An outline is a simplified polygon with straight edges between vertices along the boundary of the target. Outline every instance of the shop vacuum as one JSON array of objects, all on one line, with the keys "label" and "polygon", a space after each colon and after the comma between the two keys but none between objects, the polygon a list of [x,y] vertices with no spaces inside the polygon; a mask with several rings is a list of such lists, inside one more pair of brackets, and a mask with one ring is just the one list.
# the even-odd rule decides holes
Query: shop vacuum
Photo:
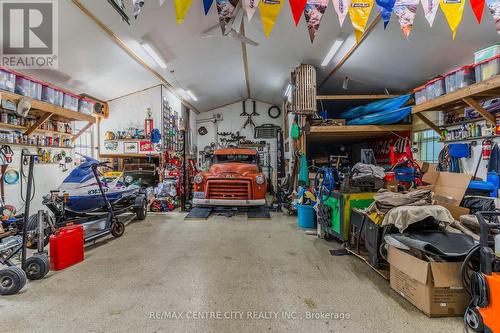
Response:
[{"label": "shop vacuum", "polygon": [[466,332],[470,332],[472,328],[473,332],[496,333],[500,333],[500,219],[500,211],[491,211],[489,212],[480,212],[476,213],[480,228],[480,243],[470,250],[464,261],[462,268],[462,276],[463,284],[471,299],[471,303],[467,309],[464,318],[464,326]]}]

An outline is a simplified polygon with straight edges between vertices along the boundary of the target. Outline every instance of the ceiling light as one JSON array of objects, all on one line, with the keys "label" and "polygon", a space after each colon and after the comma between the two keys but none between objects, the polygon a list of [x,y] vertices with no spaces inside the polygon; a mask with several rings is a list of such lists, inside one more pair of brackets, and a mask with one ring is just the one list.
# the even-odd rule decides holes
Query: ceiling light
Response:
[{"label": "ceiling light", "polygon": [[187,95],[194,101],[198,101],[197,97],[193,94],[193,92],[187,89],[184,90],[186,94]]},{"label": "ceiling light", "polygon": [[284,96],[288,98],[288,96],[289,98],[292,90],[292,86],[291,83],[288,83],[287,87],[285,91]]},{"label": "ceiling light", "polygon": [[141,43],[142,46],[146,51],[153,59],[162,69],[166,69],[167,67],[166,63],[164,61],[159,55],[150,45],[146,43]]},{"label": "ceiling light", "polygon": [[321,65],[323,67],[327,66],[334,56],[338,51],[344,42],[344,40],[342,39],[337,39],[335,41],[325,57]]}]

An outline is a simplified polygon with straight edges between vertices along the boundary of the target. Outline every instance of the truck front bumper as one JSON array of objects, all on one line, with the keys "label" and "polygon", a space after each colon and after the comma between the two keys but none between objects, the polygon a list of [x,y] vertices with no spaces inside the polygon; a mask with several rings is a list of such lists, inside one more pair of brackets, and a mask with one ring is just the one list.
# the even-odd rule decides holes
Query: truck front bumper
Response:
[{"label": "truck front bumper", "polygon": [[215,199],[198,199],[194,198],[193,201],[193,205],[198,206],[258,206],[265,205],[266,203],[266,199],[248,200],[237,200]]}]

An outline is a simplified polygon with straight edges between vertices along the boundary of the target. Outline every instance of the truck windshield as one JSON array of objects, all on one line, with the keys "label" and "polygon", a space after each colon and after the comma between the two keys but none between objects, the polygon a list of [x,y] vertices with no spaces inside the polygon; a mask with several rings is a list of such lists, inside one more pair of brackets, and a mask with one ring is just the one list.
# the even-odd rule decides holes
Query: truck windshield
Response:
[{"label": "truck windshield", "polygon": [[229,154],[227,155],[214,155],[213,163],[218,163],[237,162],[244,163],[257,164],[257,155]]}]

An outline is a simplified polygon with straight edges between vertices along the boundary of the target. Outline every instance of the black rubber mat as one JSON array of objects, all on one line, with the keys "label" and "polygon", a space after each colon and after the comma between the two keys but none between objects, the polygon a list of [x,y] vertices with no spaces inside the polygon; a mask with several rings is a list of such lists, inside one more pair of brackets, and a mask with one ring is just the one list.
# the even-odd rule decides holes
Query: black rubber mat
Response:
[{"label": "black rubber mat", "polygon": [[268,208],[266,204],[262,206],[249,208],[247,212],[247,217],[251,219],[271,219],[270,213]]},{"label": "black rubber mat", "polygon": [[193,207],[190,212],[186,215],[184,219],[207,219],[210,215],[212,212],[212,208],[200,207]]}]

